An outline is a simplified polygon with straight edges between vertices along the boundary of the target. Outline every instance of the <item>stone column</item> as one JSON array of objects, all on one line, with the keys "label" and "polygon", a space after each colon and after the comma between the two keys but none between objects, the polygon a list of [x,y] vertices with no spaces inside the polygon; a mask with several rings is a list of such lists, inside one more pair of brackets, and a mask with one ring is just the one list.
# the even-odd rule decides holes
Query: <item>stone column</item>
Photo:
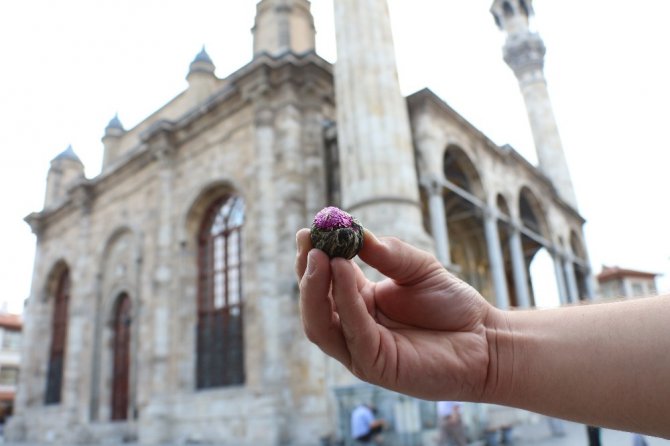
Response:
[{"label": "stone column", "polygon": [[396,235],[409,242],[427,249],[432,249],[431,241],[423,229],[417,176],[406,102],[401,94],[398,81],[390,19],[385,0],[337,0],[334,4],[337,50],[337,62],[335,66],[338,142],[340,151],[342,200],[343,207],[359,218],[363,224],[378,234]]},{"label": "stone column", "polygon": [[561,305],[564,305],[570,303],[566,285],[565,276],[562,265],[563,264],[562,257],[555,249],[552,255],[557,285]]},{"label": "stone column", "polygon": [[[158,211],[154,268],[152,274],[154,295],[149,298],[151,311],[146,313],[132,321],[131,342],[140,334],[140,323],[149,324],[151,336],[146,341],[144,352],[151,354],[149,360],[141,360],[143,353],[135,351],[135,358],[140,359],[131,361],[131,384],[130,395],[142,400],[146,397],[149,403],[145,410],[140,412],[141,419],[139,435],[143,442],[153,444],[169,441],[171,434],[171,426],[172,412],[169,399],[172,389],[172,382],[170,374],[171,318],[171,302],[174,296],[173,289],[173,278],[175,274],[172,250],[173,231],[171,218],[173,205],[174,161],[176,148],[171,140],[171,130],[169,126],[158,130],[149,137],[148,143],[155,159],[158,172],[158,183],[160,201]],[[134,380],[150,384],[150,389],[137,389],[145,395],[134,395],[132,387]],[[131,295],[132,314],[138,315],[139,298]],[[139,370],[139,363],[149,365],[148,369]],[[136,377],[138,371],[146,376]]]},{"label": "stone column", "polygon": [[518,306],[522,308],[526,308],[530,307],[530,294],[528,284],[528,274],[522,246],[521,235],[516,223],[514,223],[510,226],[509,241],[510,251],[512,263],[514,281],[515,285],[517,302]]},{"label": "stone column", "polygon": [[498,231],[496,214],[494,209],[486,208],[484,211],[484,224],[487,248],[491,270],[495,295],[496,307],[506,310],[509,306],[509,298],[504,268],[504,263]]},{"label": "stone column", "polygon": [[159,186],[160,190],[159,221],[157,240],[157,260],[155,264],[154,279],[157,291],[152,311],[153,315],[153,387],[154,393],[160,394],[169,391],[168,360],[170,349],[170,315],[171,287],[173,272],[171,261],[172,231],[173,183],[174,148],[165,134],[156,145],[154,153],[157,159],[159,171]]},{"label": "stone column", "polygon": [[280,312],[280,301],[276,299],[278,282],[277,257],[279,250],[278,232],[279,228],[277,216],[280,211],[277,201],[275,178],[275,148],[277,136],[275,130],[275,112],[263,98],[256,98],[255,139],[257,162],[256,172],[258,186],[257,221],[259,244],[263,247],[258,253],[258,264],[256,268],[258,281],[257,285],[259,302],[258,307],[260,312],[261,324],[265,333],[262,380],[267,384],[283,380],[287,371],[282,367],[282,348],[278,334],[282,322],[276,317]]},{"label": "stone column", "polygon": [[[92,192],[85,180],[81,180],[71,192],[73,201],[80,211],[79,226],[79,235],[77,247],[77,258],[70,272],[72,287],[68,311],[68,318],[66,356],[64,368],[65,372],[63,386],[62,402],[71,423],[82,423],[87,421],[89,416],[89,394],[90,386],[85,385],[91,374],[91,364],[90,355],[92,347],[90,341],[93,328],[89,323],[92,304],[95,300],[94,285],[91,256],[88,254],[90,245]],[[68,434],[74,435],[71,429]]]},{"label": "stone column", "polygon": [[574,266],[570,259],[571,258],[565,258],[564,261],[563,266],[567,283],[567,287],[569,299],[570,302],[579,302],[580,298],[575,275]]},{"label": "stone column", "polygon": [[590,268],[586,271],[585,280],[585,285],[588,299],[592,300],[595,299],[596,295],[594,284],[595,284],[595,279],[593,276],[592,270]]},{"label": "stone column", "polygon": [[450,251],[447,222],[445,212],[444,201],[442,193],[443,187],[440,181],[434,178],[430,178],[426,183],[429,196],[429,209],[431,224],[431,229],[435,245],[436,255],[439,261],[447,268],[451,265]]}]

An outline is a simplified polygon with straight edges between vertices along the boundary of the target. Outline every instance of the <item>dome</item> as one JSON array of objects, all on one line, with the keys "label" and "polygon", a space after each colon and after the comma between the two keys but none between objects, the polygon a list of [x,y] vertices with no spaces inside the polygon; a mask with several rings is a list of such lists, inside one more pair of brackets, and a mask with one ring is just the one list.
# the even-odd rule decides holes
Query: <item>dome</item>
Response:
[{"label": "dome", "polygon": [[189,74],[196,72],[201,72],[213,74],[215,70],[215,67],[210,57],[206,51],[204,45],[203,46],[200,52],[199,52],[191,63],[189,69]]},{"label": "dome", "polygon": [[121,122],[118,117],[118,114],[115,114],[114,116],[109,122],[105,130],[116,129],[120,130],[125,131],[125,130]]},{"label": "dome", "polygon": [[71,160],[79,163],[82,164],[81,160],[79,158],[74,151],[71,145],[67,145],[69,146],[62,152],[53,159],[53,161]]}]

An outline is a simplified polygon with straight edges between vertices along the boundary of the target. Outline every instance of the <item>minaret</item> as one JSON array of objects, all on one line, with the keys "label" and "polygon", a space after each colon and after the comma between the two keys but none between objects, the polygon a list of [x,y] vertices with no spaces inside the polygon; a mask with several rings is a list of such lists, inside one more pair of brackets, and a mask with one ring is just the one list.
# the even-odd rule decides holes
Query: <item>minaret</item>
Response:
[{"label": "minaret", "polygon": [[105,172],[114,161],[119,157],[119,153],[121,138],[126,132],[121,122],[118,117],[118,114],[116,114],[109,122],[105,130],[104,136],[102,138],[104,149],[102,171]]},{"label": "minaret", "polygon": [[84,178],[84,165],[75,153],[70,145],[62,152],[51,161],[49,170],[47,176],[47,183],[44,207],[46,209],[58,204],[65,198],[70,187],[79,179]]},{"label": "minaret", "polygon": [[491,11],[499,28],[508,34],[503,49],[504,59],[513,71],[518,80],[526,106],[539,164],[539,168],[553,183],[562,199],[576,209],[577,202],[548,92],[543,70],[546,49],[539,35],[529,30],[529,19],[532,14],[532,0],[494,0]]},{"label": "minaret", "polygon": [[275,56],[288,52],[299,54],[314,51],[315,47],[315,31],[313,17],[310,10],[310,2],[306,0],[262,0],[257,5],[257,10],[254,27],[252,28],[253,38],[253,50],[254,56],[265,53]]},{"label": "minaret", "polygon": [[394,235],[427,249],[432,249],[428,235],[424,232],[419,201],[419,190],[406,101],[400,91],[388,8],[385,0],[336,0],[334,5],[337,51],[335,70],[338,145],[341,169],[341,195],[343,208],[359,218],[362,223],[378,234]]}]

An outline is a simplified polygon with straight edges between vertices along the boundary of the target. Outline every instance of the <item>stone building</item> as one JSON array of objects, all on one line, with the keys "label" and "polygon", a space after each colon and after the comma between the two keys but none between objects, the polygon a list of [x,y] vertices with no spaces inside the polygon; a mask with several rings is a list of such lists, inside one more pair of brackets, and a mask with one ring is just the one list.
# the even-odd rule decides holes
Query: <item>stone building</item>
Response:
[{"label": "stone building", "polygon": [[376,233],[395,235],[435,253],[446,266],[477,287],[488,300],[501,307],[534,305],[528,266],[536,252],[545,247],[553,256],[558,287],[563,303],[591,297],[593,283],[576,202],[543,76],[544,45],[538,35],[528,31],[532,0],[496,0],[491,10],[499,26],[508,36],[503,55],[520,81],[540,162],[535,168],[509,146],[498,146],[427,88],[404,98],[399,89],[388,11],[385,0],[338,0],[335,4],[337,64],[332,65],[314,52],[315,31],[308,0],[261,0],[257,5],[251,62],[223,79],[214,75],[214,64],[203,48],[190,65],[187,89],[133,128],[127,130],[115,116],[105,129],[103,170],[96,178],[85,178],[82,164],[71,147],[53,159],[48,174],[44,209],[25,218],[38,238],[32,289],[26,309],[24,362],[14,416],[6,432],[10,439],[58,443],[80,443],[136,441],[145,444],[198,442],[236,445],[315,444],[324,434],[340,435],[337,394],[355,384],[354,378],[305,339],[298,316],[297,287],[293,272],[294,233],[325,205],[336,204],[351,212]]}]

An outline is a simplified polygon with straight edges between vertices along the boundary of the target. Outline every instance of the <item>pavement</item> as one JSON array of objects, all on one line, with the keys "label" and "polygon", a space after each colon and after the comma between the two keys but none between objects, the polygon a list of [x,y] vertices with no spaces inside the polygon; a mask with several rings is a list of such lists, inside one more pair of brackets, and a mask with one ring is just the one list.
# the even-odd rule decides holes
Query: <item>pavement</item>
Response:
[{"label": "pavement", "polygon": [[[515,427],[513,431],[513,446],[588,446],[588,440],[585,425],[569,422],[563,422],[565,435],[558,437],[552,436],[550,428],[546,419],[539,419],[539,421]],[[633,434],[609,429],[601,429],[601,446],[633,446]],[[670,441],[654,437],[645,436],[648,446],[670,446]],[[4,443],[0,435],[0,443],[4,446],[46,446],[42,444],[26,443]],[[482,441],[469,446],[483,446]],[[433,446],[431,441],[427,446]],[[126,445],[133,446],[133,444]]]},{"label": "pavement", "polygon": [[[562,422],[565,429],[565,435],[560,437],[552,437],[547,419],[543,419],[536,423],[518,426],[513,432],[514,446],[588,446],[588,440],[585,426],[580,424],[568,422]],[[633,434],[626,432],[617,431],[608,429],[601,429],[601,446],[633,446]],[[649,446],[670,446],[670,440],[666,440],[654,437],[644,436]]]}]

